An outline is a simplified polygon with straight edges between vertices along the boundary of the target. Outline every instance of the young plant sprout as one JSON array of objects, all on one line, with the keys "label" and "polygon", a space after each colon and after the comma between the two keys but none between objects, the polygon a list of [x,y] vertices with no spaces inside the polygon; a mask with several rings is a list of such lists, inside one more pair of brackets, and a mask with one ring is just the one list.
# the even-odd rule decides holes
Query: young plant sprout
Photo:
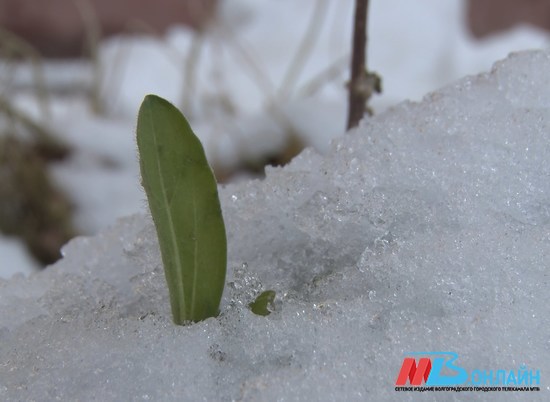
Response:
[{"label": "young plant sprout", "polygon": [[179,325],[191,321],[196,322],[218,315],[226,274],[227,248],[225,228],[214,175],[208,163],[201,143],[192,130],[183,114],[173,105],[158,96],[147,95],[141,105],[138,117],[137,136],[142,181],[158,237],[174,322]]},{"label": "young plant sprout", "polygon": [[[142,179],[159,242],[166,280],[168,285],[173,320],[178,326],[188,322],[196,322],[218,315],[226,275],[227,249],[226,233],[214,175],[208,163],[201,143],[192,130],[183,114],[169,102],[155,95],[147,95],[141,105],[138,117],[137,139]],[[267,307],[273,304],[276,292],[270,290],[262,292],[249,307],[254,314],[265,316],[271,312]]]}]

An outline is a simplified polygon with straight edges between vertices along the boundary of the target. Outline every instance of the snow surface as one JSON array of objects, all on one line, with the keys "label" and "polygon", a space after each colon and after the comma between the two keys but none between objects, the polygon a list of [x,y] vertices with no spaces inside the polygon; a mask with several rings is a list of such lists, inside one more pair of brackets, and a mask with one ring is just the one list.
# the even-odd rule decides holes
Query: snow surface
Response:
[{"label": "snow surface", "polygon": [[[548,264],[550,257],[550,112],[550,52],[524,52],[498,63],[490,73],[467,78],[426,96],[421,103],[405,102],[365,122],[360,128],[336,140],[325,157],[309,148],[285,168],[269,169],[266,179],[229,185],[220,190],[229,243],[229,276],[220,316],[188,327],[172,326],[158,246],[150,219],[142,214],[126,218],[94,238],[75,238],[64,250],[65,258],[42,273],[0,282],[0,400],[7,400],[326,400],[548,400],[550,363]],[[450,350],[459,353],[459,365],[469,370],[518,370],[522,364],[541,373],[540,393],[395,393],[394,384],[405,352]],[[254,316],[245,306],[260,289],[275,289],[279,298],[274,312],[267,317]]]},{"label": "snow surface", "polygon": [[[217,23],[198,40],[188,29],[174,27],[162,38],[119,36],[100,44],[98,75],[94,78],[92,64],[80,62],[44,61],[43,66],[46,87],[50,90],[49,105],[51,119],[44,121],[76,150],[70,159],[53,167],[52,172],[59,185],[69,193],[75,205],[75,223],[82,234],[93,234],[115,222],[117,218],[145,210],[144,196],[139,185],[139,172],[135,155],[134,133],[136,114],[144,95],[154,93],[169,99],[184,110],[204,144],[211,163],[218,167],[231,169],[245,161],[255,160],[282,149],[289,128],[306,144],[325,154],[330,148],[330,140],[343,134],[347,104],[345,85],[350,44],[353,1],[281,0],[224,0]],[[523,26],[481,41],[472,41],[465,28],[465,2],[461,0],[424,0],[416,3],[406,0],[373,1],[370,7],[368,65],[383,76],[384,93],[371,99],[373,107],[378,113],[406,99],[418,100],[426,93],[463,76],[488,70],[493,62],[504,57],[512,50],[548,47],[548,34],[539,30]],[[9,64],[3,71],[0,88],[11,94],[18,107],[37,118],[41,117],[34,90],[33,66],[18,64],[16,70]],[[321,4],[320,31],[302,70],[295,75],[288,73],[316,6]],[[21,245],[11,240],[3,243],[0,259],[0,277],[8,278],[13,272],[32,272],[35,264],[13,256],[20,255]],[[330,66],[337,67],[335,75],[311,95],[311,84]],[[106,114],[100,117],[93,113],[84,93],[96,92]],[[194,71],[189,62],[192,43],[203,43],[198,48]]]}]

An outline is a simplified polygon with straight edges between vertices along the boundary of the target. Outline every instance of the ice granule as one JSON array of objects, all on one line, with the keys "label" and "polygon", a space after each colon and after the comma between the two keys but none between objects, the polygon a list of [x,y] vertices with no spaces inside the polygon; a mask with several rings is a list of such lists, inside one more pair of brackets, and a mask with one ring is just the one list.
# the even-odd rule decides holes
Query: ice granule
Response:
[{"label": "ice granule", "polygon": [[[396,393],[393,388],[405,351],[453,350],[460,355],[460,366],[472,370],[518,370],[522,364],[541,373],[541,393],[469,393],[466,397],[481,400],[521,399],[543,400],[548,398],[550,306],[547,263],[550,259],[550,121],[550,53],[528,52],[510,56],[487,74],[467,78],[426,96],[421,103],[404,103],[363,123],[361,127],[335,142],[332,151],[323,157],[308,149],[287,167],[269,169],[266,179],[227,186],[220,191],[229,242],[228,279],[220,316],[185,328],[172,325],[158,247],[150,219],[140,215],[125,219],[98,237],[74,240],[65,250],[66,258],[41,274],[0,282],[0,400],[383,400],[420,398],[420,393]],[[267,317],[254,316],[245,306],[263,288],[277,291],[277,309]],[[421,394],[422,400],[459,399],[463,394]]]}]

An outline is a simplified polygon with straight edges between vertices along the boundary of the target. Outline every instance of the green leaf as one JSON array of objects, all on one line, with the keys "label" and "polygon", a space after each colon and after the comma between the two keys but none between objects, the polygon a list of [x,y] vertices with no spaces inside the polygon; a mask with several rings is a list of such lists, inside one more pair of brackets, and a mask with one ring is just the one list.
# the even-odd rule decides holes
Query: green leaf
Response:
[{"label": "green leaf", "polygon": [[169,293],[174,323],[181,325],[187,321],[199,321],[219,314],[219,307],[225,280],[227,256],[226,235],[215,178],[206,158],[202,145],[179,110],[167,101],[154,95],[147,95],[144,100],[138,114],[137,138],[143,187],[146,192],[151,213],[156,227]]},{"label": "green leaf", "polygon": [[272,312],[268,308],[268,306],[273,304],[275,298],[276,292],[272,290],[268,290],[263,292],[256,298],[254,302],[250,303],[249,306],[252,312],[257,315],[266,316]]}]

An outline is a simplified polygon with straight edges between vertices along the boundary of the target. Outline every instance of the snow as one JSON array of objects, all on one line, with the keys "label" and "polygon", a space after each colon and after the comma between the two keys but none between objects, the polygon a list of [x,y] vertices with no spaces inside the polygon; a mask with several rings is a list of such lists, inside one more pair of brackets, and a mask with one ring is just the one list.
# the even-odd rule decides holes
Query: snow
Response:
[{"label": "snow", "polygon": [[[421,103],[405,102],[368,120],[357,129],[335,140],[325,156],[309,148],[284,168],[269,168],[265,179],[223,186],[220,193],[229,241],[229,275],[220,317],[182,328],[172,324],[158,247],[150,217],[140,214],[125,218],[95,237],[74,239],[64,250],[64,259],[41,273],[0,282],[0,382],[1,400],[247,400],[433,400],[466,398],[476,400],[548,400],[549,302],[547,262],[550,256],[549,158],[550,52],[522,52],[496,64],[492,72],[465,78],[425,97]],[[396,393],[394,386],[405,352],[450,350],[459,354],[458,365],[469,370],[541,370],[541,392],[473,393]],[[275,289],[278,298],[274,313],[266,317],[254,316],[245,306],[262,289]]]},{"label": "snow", "polygon": [[[81,233],[93,234],[115,222],[117,218],[145,210],[144,196],[140,188],[135,152],[134,133],[136,111],[145,94],[153,93],[166,97],[182,107],[204,144],[210,160],[217,167],[232,169],[243,161],[253,161],[281,149],[290,130],[304,142],[323,154],[329,151],[331,139],[342,136],[347,105],[344,83],[347,78],[352,0],[316,1],[225,0],[217,24],[198,38],[184,28],[175,27],[162,38],[121,36],[101,43],[99,50],[98,75],[94,77],[94,66],[81,62],[44,61],[42,70],[50,96],[47,103],[51,117],[44,122],[77,149],[71,158],[52,167],[54,178],[70,195],[75,204],[75,222]],[[372,106],[378,114],[406,99],[418,100],[425,94],[463,76],[488,69],[495,60],[505,57],[512,50],[547,47],[547,34],[529,27],[521,27],[477,43],[468,36],[464,26],[464,2],[428,0],[414,4],[404,0],[372,2],[370,14],[368,62],[371,68],[383,76],[384,93],[372,99]],[[16,69],[7,68],[0,86],[10,93],[18,107],[37,118],[42,116],[33,90],[35,81],[32,66],[18,64]],[[320,31],[301,72],[294,76],[288,72],[317,3],[321,5]],[[34,271],[34,265],[13,261],[10,253],[0,253],[0,277],[10,277],[14,266],[21,272]],[[328,66],[336,66],[338,73],[310,96],[310,85]],[[92,112],[88,95],[96,89],[105,113],[99,116]],[[196,43],[200,43],[194,71],[190,66],[188,54]],[[185,78],[192,71],[190,85]]]}]

